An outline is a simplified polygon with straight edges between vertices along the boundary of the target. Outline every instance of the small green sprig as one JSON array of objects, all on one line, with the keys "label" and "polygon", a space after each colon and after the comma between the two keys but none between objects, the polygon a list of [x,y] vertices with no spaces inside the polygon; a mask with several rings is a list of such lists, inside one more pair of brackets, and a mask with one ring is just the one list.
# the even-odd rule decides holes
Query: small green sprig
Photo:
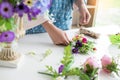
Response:
[{"label": "small green sprig", "polygon": [[42,74],[50,76],[54,78],[58,77],[59,76],[60,76],[56,70],[54,70],[52,66],[46,66],[47,70],[47,72],[39,72],[37,73]]},{"label": "small green sprig", "polygon": [[97,73],[98,75],[98,68],[93,68],[93,66],[90,66],[88,63],[86,66],[87,70],[86,73],[89,77],[93,78]]},{"label": "small green sprig", "polygon": [[118,72],[120,69],[118,68],[118,64],[113,60],[115,59],[113,59],[111,64],[108,64],[106,67],[106,69],[110,71],[110,72],[114,72],[118,75],[119,75]]},{"label": "small green sprig", "polygon": [[62,60],[61,61],[61,62],[64,66],[65,67],[63,71],[64,75],[65,75],[68,70],[69,72],[70,67],[73,63],[74,62],[74,58],[71,52],[71,46],[69,44],[66,48],[65,46],[64,53],[64,55]]},{"label": "small green sprig", "polygon": [[74,75],[79,76],[80,80],[90,80],[89,76],[86,74],[85,74],[83,70],[77,67],[75,68],[70,69],[66,75],[67,76],[73,76]]},{"label": "small green sprig", "polygon": [[89,41],[88,40],[87,44],[85,44],[81,47],[79,49],[80,53],[83,54],[88,54],[89,51],[93,51],[93,46],[94,48],[93,42]]}]

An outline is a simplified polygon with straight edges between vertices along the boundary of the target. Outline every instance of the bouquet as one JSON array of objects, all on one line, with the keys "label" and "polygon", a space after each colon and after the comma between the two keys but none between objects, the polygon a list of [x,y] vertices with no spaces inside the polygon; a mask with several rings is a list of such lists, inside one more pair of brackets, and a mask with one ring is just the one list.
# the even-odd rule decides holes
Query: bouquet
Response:
[{"label": "bouquet", "polygon": [[88,40],[88,39],[83,36],[85,35],[80,34],[82,35],[78,35],[73,38],[73,42],[71,44],[72,49],[72,53],[75,54],[79,53],[82,54],[86,54],[90,51],[96,51],[96,48],[94,46],[94,42]]},{"label": "bouquet", "polygon": [[[16,32],[17,27],[19,28],[17,29],[21,29],[19,27],[21,24],[18,24],[17,26],[17,21],[18,17],[20,19],[20,23],[21,23],[22,18],[25,14],[26,15],[28,16],[28,20],[34,20],[36,19],[38,15],[44,14],[46,11],[47,10],[49,9],[51,4],[51,0],[0,0],[0,46],[5,47],[4,51],[2,48],[2,52],[0,52],[1,54],[0,55],[0,59],[2,55],[3,56],[6,55],[1,53],[11,52],[13,52],[9,49],[8,51],[8,48],[12,47],[11,46],[11,44],[16,38],[17,33]],[[17,15],[17,19],[16,17]],[[6,49],[7,48],[7,51]]]}]

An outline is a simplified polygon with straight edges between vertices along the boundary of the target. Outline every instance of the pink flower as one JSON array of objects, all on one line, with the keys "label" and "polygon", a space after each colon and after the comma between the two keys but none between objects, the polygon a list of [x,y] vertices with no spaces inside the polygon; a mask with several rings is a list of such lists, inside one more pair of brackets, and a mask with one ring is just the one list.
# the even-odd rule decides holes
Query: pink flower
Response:
[{"label": "pink flower", "polygon": [[87,43],[87,39],[85,38],[83,38],[82,41],[83,43]]},{"label": "pink flower", "polygon": [[106,55],[104,55],[101,60],[102,67],[105,72],[110,73],[111,71],[106,68],[108,65],[112,63],[112,58],[110,56]]},{"label": "pink flower", "polygon": [[84,70],[86,71],[87,70],[86,67],[87,63],[90,67],[96,68],[100,68],[99,61],[94,57],[90,57],[85,61],[84,66]]}]

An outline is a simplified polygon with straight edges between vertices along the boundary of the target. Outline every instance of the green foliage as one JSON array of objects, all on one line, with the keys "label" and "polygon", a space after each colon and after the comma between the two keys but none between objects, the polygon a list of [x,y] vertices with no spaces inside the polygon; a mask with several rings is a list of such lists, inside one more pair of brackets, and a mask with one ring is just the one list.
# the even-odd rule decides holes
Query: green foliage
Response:
[{"label": "green foliage", "polygon": [[115,72],[117,75],[119,70],[118,68],[118,64],[113,60],[112,59],[112,63],[108,65],[107,66],[106,68],[112,72]]},{"label": "green foliage", "polygon": [[98,69],[99,68],[93,68],[93,66],[91,66],[88,64],[87,63],[86,68],[87,69],[86,74],[90,77],[94,77],[95,74],[96,76]]},{"label": "green foliage", "polygon": [[59,75],[57,71],[52,68],[54,67],[50,66],[46,66],[47,70],[48,68],[48,73],[49,71],[52,75],[53,73],[53,77],[58,77]]},{"label": "green foliage", "polygon": [[54,70],[52,66],[45,66],[47,67],[47,71],[49,72],[39,72],[40,74],[44,74],[50,76],[54,77],[52,78],[57,78],[59,76],[65,76],[66,79],[68,76],[79,76],[80,78],[80,80],[91,80],[91,78],[95,78],[94,77],[97,73],[98,69],[94,69],[94,68],[89,66],[89,65],[86,66],[88,71],[89,72],[84,72],[83,68],[75,67],[76,68],[71,68],[72,63],[73,65],[74,59],[74,58],[71,51],[71,45],[68,45],[68,46],[64,48],[64,55],[62,60],[61,61],[62,65],[64,65],[64,69],[63,69],[62,73],[58,73],[55,69]]},{"label": "green foliage", "polygon": [[16,5],[17,3],[23,1],[21,0],[8,0],[11,4]]},{"label": "green foliage", "polygon": [[120,35],[110,35],[109,37],[112,44],[116,44],[120,43]]},{"label": "green foliage", "polygon": [[65,46],[64,52],[64,56],[62,60],[61,59],[61,63],[65,66],[64,67],[63,73],[66,74],[66,73],[70,68],[70,67],[73,63],[74,62],[73,59],[74,61],[73,56],[71,52],[71,46],[69,44],[66,48]]},{"label": "green foliage", "polygon": [[83,72],[81,71],[80,70],[80,75],[79,75],[81,80],[91,80],[89,76]]},{"label": "green foliage", "polygon": [[5,19],[5,18],[0,17],[0,30],[2,33],[2,31],[15,30],[13,29],[17,26],[14,24],[14,18]]},{"label": "green foliage", "polygon": [[94,46],[92,42],[88,41],[86,45],[85,43],[81,48],[80,46],[79,50],[81,54],[88,54],[89,51],[93,51],[93,48]]},{"label": "green foliage", "polygon": [[58,77],[59,75],[56,70],[54,70],[52,66],[46,66],[47,70],[47,72],[39,72],[37,73],[42,74],[50,76],[54,78]]}]

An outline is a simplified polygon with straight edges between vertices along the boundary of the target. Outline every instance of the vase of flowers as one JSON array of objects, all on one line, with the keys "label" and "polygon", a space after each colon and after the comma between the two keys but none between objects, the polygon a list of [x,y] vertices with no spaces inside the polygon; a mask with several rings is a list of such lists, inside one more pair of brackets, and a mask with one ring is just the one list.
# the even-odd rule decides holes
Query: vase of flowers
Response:
[{"label": "vase of flowers", "polygon": [[20,53],[19,55],[16,51],[15,53],[14,47],[15,48],[13,45],[14,41],[16,41],[16,39],[20,37],[20,35],[26,34],[25,33],[23,23],[23,16],[26,15],[28,16],[28,20],[34,20],[36,19],[38,15],[43,14],[48,9],[49,9],[51,2],[51,0],[33,0],[35,1],[31,0],[0,0],[0,45],[1,49],[0,54],[0,60],[5,61],[12,61],[17,59],[20,58]]}]

